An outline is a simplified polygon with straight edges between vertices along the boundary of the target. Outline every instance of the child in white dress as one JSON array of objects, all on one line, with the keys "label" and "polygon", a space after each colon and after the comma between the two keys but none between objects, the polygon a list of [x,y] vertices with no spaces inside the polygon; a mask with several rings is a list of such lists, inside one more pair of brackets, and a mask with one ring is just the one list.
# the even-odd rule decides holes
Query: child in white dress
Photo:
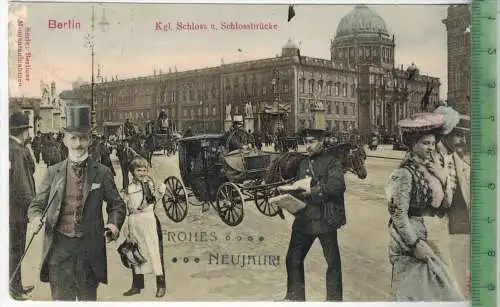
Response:
[{"label": "child in white dress", "polygon": [[166,292],[166,288],[163,255],[162,233],[160,223],[154,212],[154,206],[156,202],[156,198],[155,194],[161,194],[162,187],[156,190],[154,184],[148,174],[149,169],[147,160],[141,157],[135,157],[130,164],[130,171],[133,176],[133,181],[124,189],[124,200],[127,206],[128,220],[125,224],[126,226],[124,230],[127,240],[137,243],[140,252],[147,261],[144,263],[132,267],[133,278],[131,288],[122,295],[129,296],[139,294],[144,287],[144,274],[154,273],[156,277],[157,288],[156,297],[163,297]]}]

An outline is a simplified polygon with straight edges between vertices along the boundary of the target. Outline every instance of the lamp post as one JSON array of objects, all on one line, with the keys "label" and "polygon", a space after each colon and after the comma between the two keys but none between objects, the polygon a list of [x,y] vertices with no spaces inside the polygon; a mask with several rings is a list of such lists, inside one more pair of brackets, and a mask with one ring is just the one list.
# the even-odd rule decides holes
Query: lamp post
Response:
[{"label": "lamp post", "polygon": [[[90,50],[91,58],[91,111],[92,117],[91,121],[92,123],[92,127],[94,127],[96,123],[95,100],[94,96],[95,88],[95,76],[94,72],[95,68],[95,15],[94,4],[92,4],[91,9],[91,33],[86,36],[87,43]],[[106,32],[110,24],[106,19],[104,9],[103,10],[102,20],[98,23],[102,31]]]},{"label": "lamp post", "polygon": [[282,118],[280,108],[280,76],[279,71],[278,69],[274,69],[273,74],[274,74],[273,78],[271,82],[273,86],[274,95],[275,99],[273,108],[276,113],[278,118],[278,123]]}]

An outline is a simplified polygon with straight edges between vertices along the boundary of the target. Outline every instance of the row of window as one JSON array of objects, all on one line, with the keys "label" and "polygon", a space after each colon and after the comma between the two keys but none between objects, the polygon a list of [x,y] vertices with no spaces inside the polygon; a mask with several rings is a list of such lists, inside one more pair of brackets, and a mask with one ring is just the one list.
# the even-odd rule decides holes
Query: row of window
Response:
[{"label": "row of window", "polygon": [[[388,62],[393,59],[393,49],[389,47],[373,46],[364,46],[362,47],[358,47],[359,53],[360,58],[366,58],[377,57],[381,56],[384,61]],[[340,59],[351,59],[356,57],[355,50],[354,46],[349,48],[343,48],[337,49],[337,54]]]},{"label": "row of window", "polygon": [[102,118],[99,118],[103,121],[119,121],[124,122],[127,118],[131,120],[132,121],[148,121],[157,117],[150,114],[152,113],[148,111],[120,112],[102,111]]},{"label": "row of window", "polygon": [[250,87],[244,86],[241,90],[238,84],[235,84],[232,88],[230,85],[226,85],[225,89],[226,97],[232,97],[230,96],[237,97],[256,96],[262,93],[262,95],[266,95],[270,93],[278,94],[279,93],[289,93],[290,89],[290,80],[283,80],[276,84],[272,84],[268,86],[262,85],[260,92],[256,83],[253,83]]},{"label": "row of window", "polygon": [[[355,121],[349,120],[327,120],[326,123],[326,129],[331,130],[337,130],[335,131],[345,130],[345,131],[356,128],[355,127]],[[308,120],[302,119],[298,121],[299,129],[308,128],[313,128],[314,124],[314,120]]]},{"label": "row of window", "polygon": [[[119,104],[130,105],[132,101],[140,100],[142,104],[167,103],[198,101],[206,101],[212,99],[219,99],[218,90],[214,87],[210,90],[206,89],[200,89],[196,90],[192,89],[188,89],[183,91],[179,90],[171,90],[167,89],[158,93],[156,97],[152,95],[146,95],[138,98],[136,94],[126,95],[109,95],[106,97],[97,98],[96,101],[106,107],[113,107]],[[290,89],[290,81],[285,80],[276,85],[262,86],[260,90],[255,82],[251,86],[240,88],[237,84],[232,87],[227,85],[225,89],[226,93],[226,97],[238,97],[255,96],[260,94],[265,95],[269,93],[289,93]]]},{"label": "row of window", "polygon": [[[342,83],[338,82],[334,83],[331,81],[326,82],[326,87],[325,86],[325,82],[321,80],[317,81],[317,82],[311,78],[308,82],[308,93],[312,94],[317,93],[322,93],[326,89],[326,96],[337,96],[348,97],[349,89],[350,87],[350,96],[355,98],[356,94],[356,84],[349,85],[348,83]],[[305,89],[306,79],[299,79],[299,93],[305,93]]]},{"label": "row of window", "polygon": [[[205,108],[199,107],[183,108],[183,117],[186,118],[193,118],[197,116],[200,117],[205,116],[209,116],[209,106],[203,107]],[[217,116],[217,107],[212,105],[212,109],[211,116]]]},{"label": "row of window", "polygon": [[165,89],[158,92],[156,96],[146,93],[139,95],[137,90],[123,91],[113,94],[109,94],[104,97],[100,97],[96,98],[96,101],[104,106],[111,107],[115,106],[119,104],[128,105],[135,101],[141,101],[142,104],[154,104],[155,102],[164,103],[171,103],[179,101],[183,102],[186,101],[193,101],[214,99],[218,99],[219,97],[217,88],[215,86],[210,89],[206,89],[204,88],[195,90],[189,87],[185,90],[175,89],[176,90],[169,89]]},{"label": "row of window", "polygon": [[[356,108],[355,103],[349,102],[344,102],[334,101],[336,102],[328,101],[319,101],[325,106],[325,110],[327,114],[334,114],[341,115],[339,114],[348,115],[356,115]],[[314,103],[311,99],[308,104],[304,99],[300,99],[299,106],[299,113],[306,113],[310,112],[310,106]],[[342,114],[341,112],[342,109]]]}]

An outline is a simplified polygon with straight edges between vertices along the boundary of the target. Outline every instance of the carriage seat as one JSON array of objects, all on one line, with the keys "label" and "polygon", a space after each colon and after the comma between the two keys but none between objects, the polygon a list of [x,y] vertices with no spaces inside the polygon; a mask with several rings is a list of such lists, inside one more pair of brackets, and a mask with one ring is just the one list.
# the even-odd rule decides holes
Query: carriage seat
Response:
[{"label": "carriage seat", "polygon": [[238,182],[245,179],[255,179],[265,173],[270,163],[271,158],[269,154],[253,149],[244,148],[232,151],[223,156],[225,172],[231,176],[234,181]]}]

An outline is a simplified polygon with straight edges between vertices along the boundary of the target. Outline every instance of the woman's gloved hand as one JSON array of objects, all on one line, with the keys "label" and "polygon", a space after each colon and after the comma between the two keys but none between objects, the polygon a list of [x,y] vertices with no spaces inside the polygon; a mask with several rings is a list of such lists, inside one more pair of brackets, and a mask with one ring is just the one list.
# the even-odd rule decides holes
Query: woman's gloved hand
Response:
[{"label": "woman's gloved hand", "polygon": [[425,261],[429,258],[436,257],[435,253],[431,247],[424,241],[420,240],[416,245],[414,250],[415,256],[417,259]]}]

